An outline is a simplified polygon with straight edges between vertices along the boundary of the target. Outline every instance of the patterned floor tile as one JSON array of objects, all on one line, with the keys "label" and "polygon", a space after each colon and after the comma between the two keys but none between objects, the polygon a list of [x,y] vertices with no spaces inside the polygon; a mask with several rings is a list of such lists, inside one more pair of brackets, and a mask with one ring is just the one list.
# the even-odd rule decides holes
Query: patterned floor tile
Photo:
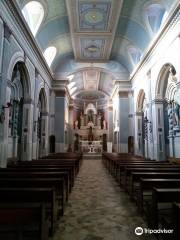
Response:
[{"label": "patterned floor tile", "polygon": [[109,174],[100,160],[85,160],[83,163],[71,194],[68,205],[65,211],[65,215],[59,224],[59,227],[53,239],[54,240],[134,240],[139,239],[146,240],[154,240],[154,237],[150,235],[146,235],[136,236],[134,232],[135,228],[139,226],[146,227],[146,225],[142,218],[137,213],[136,206],[130,201],[128,197]]}]

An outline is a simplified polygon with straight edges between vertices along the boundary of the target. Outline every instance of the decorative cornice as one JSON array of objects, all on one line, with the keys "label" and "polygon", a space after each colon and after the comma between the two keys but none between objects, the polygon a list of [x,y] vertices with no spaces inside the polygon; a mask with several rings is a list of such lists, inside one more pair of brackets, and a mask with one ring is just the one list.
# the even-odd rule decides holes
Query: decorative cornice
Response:
[{"label": "decorative cornice", "polygon": [[9,42],[10,39],[10,35],[11,37],[12,32],[6,23],[4,23],[4,38],[8,40]]},{"label": "decorative cornice", "polygon": [[[46,73],[49,77],[52,82],[53,79],[52,74],[47,64],[39,47],[34,37],[30,31],[26,22],[26,21],[23,20],[22,14],[16,2],[17,1],[14,1],[4,0],[4,4],[6,4],[8,10],[9,8],[10,12],[10,13],[13,18],[15,18],[15,20],[18,24],[18,27],[20,27],[21,32],[24,36],[26,40],[26,41],[30,46],[33,53],[38,59],[40,64]],[[19,41],[16,37],[16,39],[23,49],[22,43],[21,45]],[[11,30],[13,35],[13,29],[10,29],[10,32]],[[5,20],[3,19],[6,25],[7,24]]]},{"label": "decorative cornice", "polygon": [[24,105],[25,104],[30,104],[34,105],[35,103],[36,102],[32,99],[30,98],[28,99],[29,98],[23,100]]},{"label": "decorative cornice", "polygon": [[63,90],[55,90],[54,93],[55,91],[55,96],[58,97],[65,97],[66,96],[66,92],[65,89]]},{"label": "decorative cornice", "polygon": [[134,114],[135,116],[139,116],[142,117],[143,113],[144,112],[135,112]]},{"label": "decorative cornice", "polygon": [[153,51],[164,35],[164,34],[178,22],[180,18],[180,2],[178,2],[174,7],[170,13],[169,12],[169,17],[168,17],[164,26],[161,31],[156,37],[151,45],[143,57],[139,64],[138,64],[136,69],[135,69],[130,77],[130,81],[132,82],[132,81],[138,72],[144,65],[147,61],[151,55]]},{"label": "decorative cornice", "polygon": [[119,94],[119,98],[128,98],[129,92],[127,91],[119,91],[118,96]]},{"label": "decorative cornice", "polygon": [[49,114],[48,112],[47,112],[42,112],[41,115],[45,117],[50,115]]},{"label": "decorative cornice", "polygon": [[163,104],[167,101],[164,99],[153,99],[151,102],[151,104]]},{"label": "decorative cornice", "polygon": [[[66,0],[66,3],[70,25],[70,30],[72,43],[75,59],[79,62],[83,61],[84,62],[88,62],[92,61],[97,62],[107,62],[110,56],[113,43],[120,14],[123,2],[123,0],[114,1],[102,3],[110,6],[109,11],[106,11],[106,20],[104,19],[105,23],[108,18],[108,23],[106,27],[99,32],[92,28],[83,28],[79,22],[79,16],[82,21],[81,11],[79,9],[78,3],[83,3],[83,1],[75,0]],[[98,41],[99,43],[97,46],[95,43],[94,47],[96,47],[98,52],[100,52],[100,57],[89,56],[84,56],[84,52],[86,49],[86,44],[88,40],[92,40],[92,42]],[[94,1],[95,3],[99,1]]]}]

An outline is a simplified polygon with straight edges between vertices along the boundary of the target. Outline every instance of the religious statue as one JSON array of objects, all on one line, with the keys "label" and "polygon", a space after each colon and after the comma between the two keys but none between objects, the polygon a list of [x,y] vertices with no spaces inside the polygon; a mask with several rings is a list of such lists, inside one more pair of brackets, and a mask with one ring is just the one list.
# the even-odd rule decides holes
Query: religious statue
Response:
[{"label": "religious statue", "polygon": [[75,129],[78,129],[78,120],[76,120],[75,123]]},{"label": "religious statue", "polygon": [[88,113],[88,122],[92,122],[93,120],[93,115],[91,109]]},{"label": "religious statue", "polygon": [[106,122],[107,121],[103,120],[103,129],[106,129]]},{"label": "religious statue", "polygon": [[93,136],[92,127],[90,127],[89,130],[88,137],[88,141],[93,141]]},{"label": "religious statue", "polygon": [[80,126],[84,126],[84,117],[82,112],[81,111],[80,120]]},{"label": "religious statue", "polygon": [[176,83],[177,82],[176,71],[174,68],[174,67],[171,66],[169,70],[169,80],[172,82]]},{"label": "religious statue", "polygon": [[170,101],[168,107],[168,111],[169,125],[169,131],[173,131],[174,122],[173,119],[173,112],[172,101]]},{"label": "religious statue", "polygon": [[174,115],[176,127],[180,127],[180,105],[176,102],[174,102]]}]

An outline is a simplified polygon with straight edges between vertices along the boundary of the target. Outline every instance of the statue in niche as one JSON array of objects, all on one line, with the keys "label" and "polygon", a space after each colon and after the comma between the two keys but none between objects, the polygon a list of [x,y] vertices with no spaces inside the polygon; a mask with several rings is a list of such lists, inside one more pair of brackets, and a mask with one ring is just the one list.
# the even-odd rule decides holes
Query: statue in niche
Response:
[{"label": "statue in niche", "polygon": [[169,131],[172,133],[174,125],[174,121],[173,116],[174,115],[173,112],[173,108],[172,101],[170,101],[168,105],[168,111],[169,125]]},{"label": "statue in niche", "polygon": [[78,129],[78,120],[76,120],[75,123],[75,129]]},{"label": "statue in niche", "polygon": [[103,120],[103,128],[105,131],[106,127],[106,122],[107,121]]},{"label": "statue in niche", "polygon": [[89,142],[93,141],[93,136],[92,127],[90,125],[88,136],[88,141],[91,141]]},{"label": "statue in niche", "polygon": [[180,105],[176,102],[174,102],[174,111],[175,125],[176,127],[180,127]]},{"label": "statue in niche", "polygon": [[89,112],[88,110],[88,122],[93,122],[93,113],[91,109]]},{"label": "statue in niche", "polygon": [[177,77],[174,75],[176,75],[176,71],[174,67],[172,65],[169,70],[169,80],[172,82],[176,83],[177,81]]},{"label": "statue in niche", "polygon": [[81,111],[80,118],[80,122],[81,126],[84,126],[84,117],[82,112]]}]

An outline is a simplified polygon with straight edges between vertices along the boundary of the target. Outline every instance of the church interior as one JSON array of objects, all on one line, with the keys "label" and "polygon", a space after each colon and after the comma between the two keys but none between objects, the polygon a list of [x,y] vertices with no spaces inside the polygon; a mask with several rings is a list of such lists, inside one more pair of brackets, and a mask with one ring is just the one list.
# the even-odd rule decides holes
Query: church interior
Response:
[{"label": "church interior", "polygon": [[180,0],[0,0],[0,239],[5,240],[141,240],[180,240],[180,235],[180,31]]}]

